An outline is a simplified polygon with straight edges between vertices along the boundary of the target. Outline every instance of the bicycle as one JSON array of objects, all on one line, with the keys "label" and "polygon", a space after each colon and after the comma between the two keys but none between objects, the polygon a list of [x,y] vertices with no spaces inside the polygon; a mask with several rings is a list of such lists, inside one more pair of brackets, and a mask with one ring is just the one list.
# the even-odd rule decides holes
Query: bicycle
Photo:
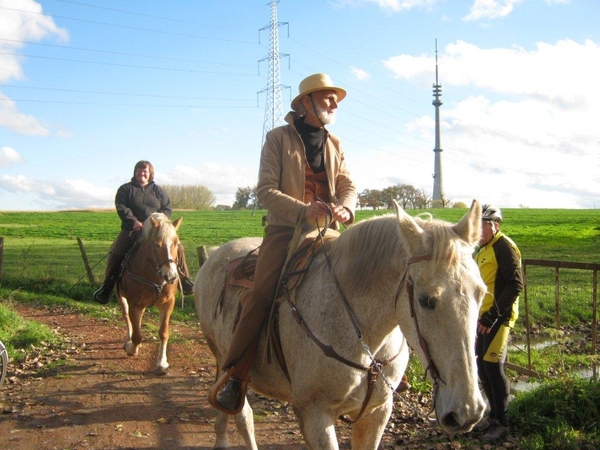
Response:
[{"label": "bicycle", "polygon": [[8,362],[8,357],[6,349],[3,343],[0,340],[0,388],[1,388],[5,379],[7,370]]}]

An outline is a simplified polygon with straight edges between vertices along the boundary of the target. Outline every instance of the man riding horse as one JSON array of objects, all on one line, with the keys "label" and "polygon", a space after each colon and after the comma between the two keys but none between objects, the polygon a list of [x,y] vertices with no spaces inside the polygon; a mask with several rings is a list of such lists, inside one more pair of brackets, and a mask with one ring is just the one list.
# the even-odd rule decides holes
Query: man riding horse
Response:
[{"label": "man riding horse", "polygon": [[346,97],[346,90],[334,86],[328,74],[317,73],[306,78],[299,84],[299,93],[291,103],[292,111],[288,113],[285,119],[288,124],[274,129],[267,134],[261,156],[257,189],[258,199],[268,210],[267,225],[257,262],[253,286],[242,300],[242,311],[223,368],[229,379],[224,387],[211,402],[218,410],[232,414],[240,410],[243,404],[250,368],[254,359],[259,335],[271,308],[281,273],[287,257],[288,247],[297,230],[308,231],[325,225],[328,209],[332,217],[330,227],[337,228],[339,223],[346,224],[353,223],[357,192],[347,167],[339,138],[327,131],[324,125],[333,124],[338,103]]}]

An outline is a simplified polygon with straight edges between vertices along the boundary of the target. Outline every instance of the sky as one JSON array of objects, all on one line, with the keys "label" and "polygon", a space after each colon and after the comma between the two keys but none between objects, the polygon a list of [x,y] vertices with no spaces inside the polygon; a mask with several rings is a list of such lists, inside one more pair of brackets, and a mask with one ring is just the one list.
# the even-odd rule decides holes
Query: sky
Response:
[{"label": "sky", "polygon": [[[406,183],[433,195],[435,112],[432,87],[436,80],[436,56],[442,104],[440,108],[442,187],[446,200],[469,204],[474,199],[504,208],[600,208],[600,0],[280,0],[276,6],[280,76],[277,103],[286,114],[302,78],[323,71],[348,92],[329,130],[341,138],[348,165],[359,192]],[[268,106],[271,6],[269,0],[0,0],[0,211],[48,211],[113,208],[116,188],[130,180],[136,161],[149,159],[156,169],[155,180],[159,185],[202,185],[210,189],[218,204],[232,205],[238,187],[255,186]]]}]

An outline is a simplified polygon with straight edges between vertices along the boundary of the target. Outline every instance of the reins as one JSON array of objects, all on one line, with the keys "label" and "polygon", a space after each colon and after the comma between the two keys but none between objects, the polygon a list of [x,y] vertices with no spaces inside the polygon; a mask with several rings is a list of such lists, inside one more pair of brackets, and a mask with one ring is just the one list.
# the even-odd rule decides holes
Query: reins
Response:
[{"label": "reins", "polygon": [[[326,356],[331,357],[355,369],[369,371],[369,382],[365,399],[357,416],[348,422],[354,423],[358,421],[364,412],[372,394],[379,374],[388,387],[395,393],[395,389],[383,374],[382,368],[398,356],[401,350],[391,358],[384,361],[378,361],[372,353],[368,345],[365,341],[356,316],[336,276],[325,245],[323,245],[323,250],[328,267],[350,321],[362,347],[371,360],[371,364],[367,367],[344,358],[335,351],[332,346],[322,343],[312,332],[303,319],[296,307],[290,300],[290,295],[286,296],[291,305],[291,312],[296,321],[323,352]],[[432,260],[432,253],[409,257],[407,265],[399,284],[396,296],[396,305],[402,288],[406,281],[411,317],[414,321],[419,342],[428,364],[425,373],[430,372],[433,382],[433,392],[432,411],[434,411],[439,380],[446,384],[440,376],[437,368],[430,355],[427,344],[421,332],[414,305],[414,282],[408,273],[411,264]],[[327,226],[332,215],[330,208],[328,207]],[[318,238],[323,239],[324,231],[319,230]]]}]

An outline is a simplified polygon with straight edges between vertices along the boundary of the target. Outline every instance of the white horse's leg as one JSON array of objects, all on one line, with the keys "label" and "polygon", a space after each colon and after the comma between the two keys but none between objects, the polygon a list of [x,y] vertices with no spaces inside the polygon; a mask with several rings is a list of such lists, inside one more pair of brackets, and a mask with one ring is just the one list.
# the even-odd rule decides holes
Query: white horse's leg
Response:
[{"label": "white horse's leg", "polygon": [[228,424],[230,415],[219,411],[217,411],[217,415],[214,427],[216,436],[216,441],[213,449],[217,450],[230,448],[229,438],[228,433]]},{"label": "white horse's leg", "polygon": [[377,449],[384,432],[385,428],[390,416],[393,406],[391,398],[388,402],[375,409],[370,413],[360,418],[352,427],[352,449],[356,450],[361,449]]},{"label": "white horse's leg", "polygon": [[[247,448],[250,450],[259,450],[255,439],[254,428],[253,411],[246,398],[244,406],[241,412],[234,416],[237,428],[243,438]],[[214,447],[215,450],[220,449],[228,449],[230,446],[228,431],[228,424],[230,415],[219,411],[218,410],[214,428],[215,428],[216,440]]]},{"label": "white horse's leg", "polygon": [[156,375],[163,375],[167,373],[169,366],[167,358],[167,349],[169,337],[169,323],[171,314],[176,300],[173,297],[173,301],[169,304],[159,306],[159,341],[160,341],[155,370]]},{"label": "white horse's leg", "polygon": [[241,412],[235,415],[235,419],[238,431],[239,431],[243,438],[247,448],[251,450],[258,450],[255,438],[255,432],[253,416],[253,411],[246,398],[244,406]]},{"label": "white horse's leg", "polygon": [[304,408],[293,408],[299,421],[302,434],[310,450],[339,450],[334,424],[335,419],[326,413],[321,409],[314,408],[311,406]]}]

